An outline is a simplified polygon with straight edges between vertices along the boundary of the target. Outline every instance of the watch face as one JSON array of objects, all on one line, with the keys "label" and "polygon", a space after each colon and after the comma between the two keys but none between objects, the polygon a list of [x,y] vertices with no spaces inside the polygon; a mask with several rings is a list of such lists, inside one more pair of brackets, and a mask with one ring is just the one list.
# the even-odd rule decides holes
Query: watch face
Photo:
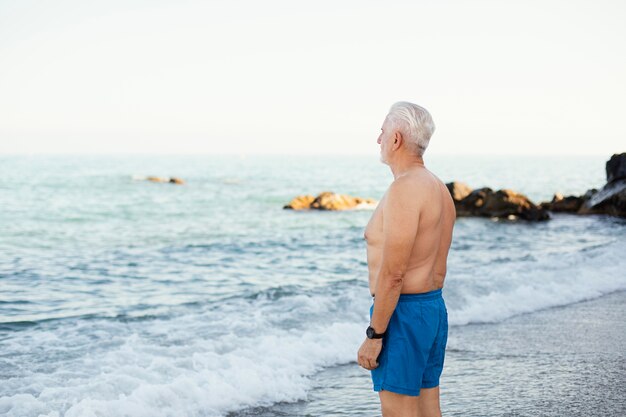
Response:
[{"label": "watch face", "polygon": [[371,327],[368,327],[366,331],[366,334],[369,339],[373,338],[375,330]]}]

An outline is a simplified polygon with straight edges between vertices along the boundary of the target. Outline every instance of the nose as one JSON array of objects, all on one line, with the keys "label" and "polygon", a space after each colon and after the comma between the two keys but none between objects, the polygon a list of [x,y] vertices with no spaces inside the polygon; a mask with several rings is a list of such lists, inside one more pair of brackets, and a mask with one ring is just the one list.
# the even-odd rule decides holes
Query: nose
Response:
[{"label": "nose", "polygon": [[380,135],[377,140],[377,143],[380,144],[381,144],[381,142]]}]

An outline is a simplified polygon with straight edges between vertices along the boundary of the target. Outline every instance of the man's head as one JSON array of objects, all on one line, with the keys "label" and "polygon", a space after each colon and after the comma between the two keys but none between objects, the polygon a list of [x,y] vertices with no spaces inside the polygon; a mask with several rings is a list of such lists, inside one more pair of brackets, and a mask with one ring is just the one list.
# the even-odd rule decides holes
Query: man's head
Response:
[{"label": "man's head", "polygon": [[390,158],[395,152],[408,153],[414,156],[422,157],[429,143],[431,137],[435,129],[435,125],[429,112],[424,108],[415,104],[407,102],[398,102],[392,105],[381,129],[382,131],[377,141],[381,146],[381,158],[383,162],[388,163]]}]

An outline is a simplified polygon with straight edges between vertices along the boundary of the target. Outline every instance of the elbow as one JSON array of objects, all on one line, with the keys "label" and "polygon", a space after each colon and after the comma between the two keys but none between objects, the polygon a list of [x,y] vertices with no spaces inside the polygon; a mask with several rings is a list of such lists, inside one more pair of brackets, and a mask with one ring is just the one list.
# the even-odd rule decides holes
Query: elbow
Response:
[{"label": "elbow", "polygon": [[396,272],[390,272],[386,280],[387,283],[390,289],[394,290],[398,290],[402,288],[404,282],[405,272],[402,272],[398,271]]}]

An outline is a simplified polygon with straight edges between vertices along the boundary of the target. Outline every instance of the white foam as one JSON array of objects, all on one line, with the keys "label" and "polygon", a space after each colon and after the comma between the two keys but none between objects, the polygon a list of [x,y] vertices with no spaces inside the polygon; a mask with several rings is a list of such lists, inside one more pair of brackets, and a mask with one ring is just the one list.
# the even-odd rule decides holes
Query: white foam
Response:
[{"label": "white foam", "polygon": [[[599,247],[592,251],[579,251],[547,258],[541,262],[534,264],[521,261],[519,270],[515,262],[491,266],[492,276],[472,275],[475,280],[483,279],[482,285],[470,285],[465,293],[456,292],[457,299],[447,300],[450,324],[461,325],[472,323],[498,322],[522,313],[528,313],[551,307],[566,305],[598,297],[615,291],[626,290],[626,277],[623,256],[626,251],[626,239],[621,239],[608,246]],[[452,287],[456,284],[453,279],[446,283],[447,287]],[[484,293],[477,292],[480,287]],[[470,288],[476,289],[473,294]]]},{"label": "white foam", "polygon": [[[179,317],[170,321],[152,321],[132,324],[134,332],[123,335],[125,324],[106,322],[88,324],[79,322],[63,329],[59,338],[47,338],[48,346],[33,346],[34,341],[29,341],[30,348],[56,350],[77,349],[84,334],[106,331],[113,347],[103,350],[87,344],[78,359],[59,362],[52,373],[39,373],[8,380],[0,390],[0,414],[10,417],[45,416],[86,417],[122,415],[136,417],[152,417],[180,415],[224,416],[227,412],[251,406],[269,405],[276,402],[306,399],[310,376],[324,367],[353,361],[364,334],[367,306],[356,307],[345,296],[346,308],[336,309],[337,298],[330,295],[305,296],[300,295],[273,300],[235,300],[225,307]],[[308,312],[311,320],[294,327],[283,328],[275,323],[274,313],[288,312],[299,307]]]},{"label": "white foam", "polygon": [[[311,375],[324,367],[353,362],[367,323],[370,300],[364,279],[360,284],[351,282],[343,286],[309,291],[272,291],[253,299],[233,299],[185,314],[179,313],[170,319],[126,322],[106,320],[66,320],[61,327],[47,329],[35,328],[15,333],[2,344],[15,375],[4,378],[0,388],[0,415],[11,417],[87,417],[124,415],[130,417],[193,416],[220,416],[242,408],[306,399]],[[589,250],[551,255],[534,262],[522,257],[505,262],[495,262],[467,275],[467,281],[450,274],[444,292],[452,326],[480,322],[497,322],[518,314],[579,301],[626,288],[623,255],[626,251],[626,241],[620,239],[609,245]],[[32,351],[47,359],[46,364],[23,365]]]}]

